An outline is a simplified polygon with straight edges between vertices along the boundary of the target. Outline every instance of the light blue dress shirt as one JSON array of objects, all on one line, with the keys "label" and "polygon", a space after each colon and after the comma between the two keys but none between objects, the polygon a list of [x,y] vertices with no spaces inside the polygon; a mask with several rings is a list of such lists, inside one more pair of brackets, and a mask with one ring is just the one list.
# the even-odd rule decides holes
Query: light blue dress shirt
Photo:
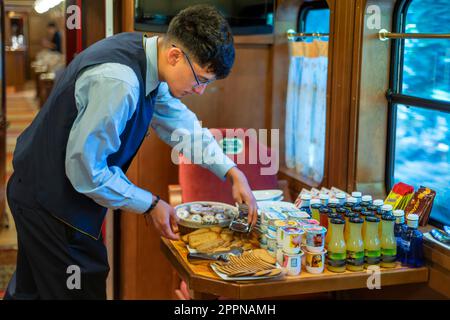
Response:
[{"label": "light blue dress shirt", "polygon": [[[118,150],[121,142],[119,138],[125,127],[126,123],[132,116],[136,109],[139,96],[139,82],[135,73],[130,67],[116,63],[105,63],[88,68],[79,75],[75,85],[75,96],[78,113],[70,132],[66,152],[65,166],[67,177],[77,191],[91,198],[103,207],[143,213],[150,207],[152,200],[152,193],[133,184],[119,167],[107,165],[107,157]],[[145,90],[148,95],[159,86],[152,120],[150,125],[162,140],[173,147],[179,143],[170,139],[174,129],[184,129],[194,137],[194,132],[201,133],[201,144],[192,144],[191,150],[183,150],[183,155],[192,160],[197,148],[201,148],[200,153],[207,157],[222,159],[216,163],[208,163],[204,161],[200,165],[208,169],[223,180],[226,173],[236,164],[226,156],[209,131],[201,127],[196,116],[179,100],[170,95],[167,84],[158,80],[157,55],[157,37],[145,38],[145,48],[147,59],[147,72],[145,82]]]}]

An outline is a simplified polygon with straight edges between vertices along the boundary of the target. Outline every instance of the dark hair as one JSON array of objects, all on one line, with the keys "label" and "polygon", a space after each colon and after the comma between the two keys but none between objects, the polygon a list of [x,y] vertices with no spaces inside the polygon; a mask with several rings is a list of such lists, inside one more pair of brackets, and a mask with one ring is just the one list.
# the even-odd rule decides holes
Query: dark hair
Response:
[{"label": "dark hair", "polygon": [[214,7],[207,5],[196,5],[187,8],[179,12],[172,20],[169,25],[166,37],[167,41],[171,41],[181,45],[198,64],[202,67],[207,67],[209,72],[214,73],[217,79],[223,79],[229,74],[235,59],[235,53],[233,39],[230,27],[226,20]]}]

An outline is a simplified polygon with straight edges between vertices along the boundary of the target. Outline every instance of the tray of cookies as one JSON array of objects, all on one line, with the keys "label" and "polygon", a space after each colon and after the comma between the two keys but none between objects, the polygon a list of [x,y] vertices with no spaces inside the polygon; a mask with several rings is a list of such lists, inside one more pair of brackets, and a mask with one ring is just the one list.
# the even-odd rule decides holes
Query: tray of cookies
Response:
[{"label": "tray of cookies", "polygon": [[234,232],[226,227],[220,227],[214,226],[207,228],[201,228],[182,236],[181,240],[186,244],[187,248],[190,253],[204,253],[211,254],[225,252],[235,248],[241,248],[244,250],[249,250],[259,248],[259,239],[257,233],[243,234]]},{"label": "tray of cookies", "polygon": [[243,253],[239,256],[230,256],[228,262],[223,262],[219,261],[210,264],[211,269],[220,277],[224,280],[231,281],[268,279],[277,278],[283,276],[282,268],[277,264],[276,259],[269,254],[266,249],[257,249],[249,251]]},{"label": "tray of cookies", "polygon": [[198,228],[207,228],[212,226],[227,227],[233,219],[238,213],[237,208],[227,204],[218,202],[199,201],[193,202],[181,204],[175,207],[176,214],[179,219],[178,224],[185,227],[197,229]]}]

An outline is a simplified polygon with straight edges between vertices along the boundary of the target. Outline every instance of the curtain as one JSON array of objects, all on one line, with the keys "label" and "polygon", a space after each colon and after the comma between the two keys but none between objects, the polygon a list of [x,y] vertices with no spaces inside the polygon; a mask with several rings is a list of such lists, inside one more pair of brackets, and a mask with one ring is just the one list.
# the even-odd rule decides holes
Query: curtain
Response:
[{"label": "curtain", "polygon": [[326,96],[328,53],[328,42],[315,40],[311,42],[289,42],[290,60],[286,107],[285,136],[286,146],[285,150],[286,166],[293,169],[302,176],[309,178],[318,183],[322,182],[324,170],[326,111]]}]

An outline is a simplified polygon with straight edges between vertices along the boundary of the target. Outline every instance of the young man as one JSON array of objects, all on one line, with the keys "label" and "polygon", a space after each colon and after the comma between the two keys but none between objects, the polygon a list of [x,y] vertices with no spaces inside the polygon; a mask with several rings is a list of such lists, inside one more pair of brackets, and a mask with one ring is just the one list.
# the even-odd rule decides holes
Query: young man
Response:
[{"label": "young man", "polygon": [[[33,122],[18,139],[13,161],[14,173],[8,184],[7,197],[17,226],[19,247],[17,269],[9,285],[6,297],[12,299],[62,299],[81,298],[105,299],[106,278],[109,271],[106,251],[101,238],[101,227],[107,208],[128,210],[149,216],[162,236],[175,240],[176,216],[172,207],[157,196],[132,184],[124,174],[142,142],[150,125],[164,141],[174,146],[176,142],[170,140],[171,133],[177,129],[185,129],[191,133],[200,129],[196,116],[177,99],[192,94],[202,94],[209,82],[227,77],[234,61],[233,39],[227,22],[214,8],[207,6],[194,6],[181,11],[172,21],[165,36],[148,38],[139,33],[124,33],[103,40],[88,48],[76,57],[65,70],[46,103]],[[204,130],[202,143],[207,155],[219,155],[223,163],[202,164],[222,179],[230,178],[234,200],[247,203],[250,207],[249,220],[256,223],[256,203],[245,177],[223,153],[209,131]],[[79,282],[70,276],[81,270]],[[187,150],[185,156],[190,156],[192,151]]]}]

